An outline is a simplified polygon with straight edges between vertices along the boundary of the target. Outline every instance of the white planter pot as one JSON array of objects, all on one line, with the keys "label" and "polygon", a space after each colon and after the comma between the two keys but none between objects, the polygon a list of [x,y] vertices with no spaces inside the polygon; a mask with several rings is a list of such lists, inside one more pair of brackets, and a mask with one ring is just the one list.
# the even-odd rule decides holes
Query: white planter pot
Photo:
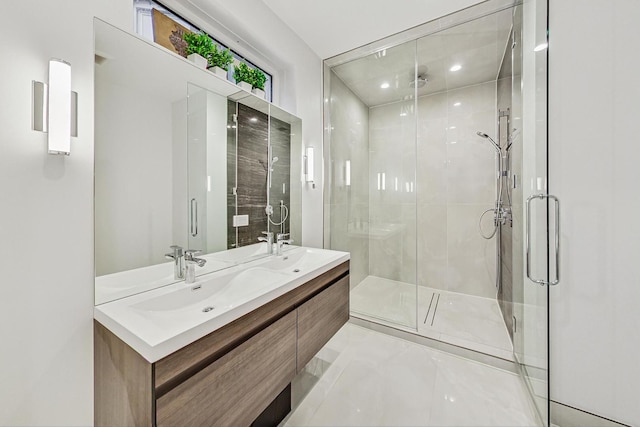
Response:
[{"label": "white planter pot", "polygon": [[260,98],[265,99],[266,94],[265,91],[262,90],[257,88],[253,88],[251,92]]},{"label": "white planter pot", "polygon": [[187,59],[195,64],[199,67],[205,69],[206,69],[208,64],[207,59],[196,53],[194,53],[187,56]]},{"label": "white planter pot", "polygon": [[238,82],[237,85],[241,88],[247,91],[251,92],[252,88],[252,85],[249,83],[242,81],[240,82]]},{"label": "white planter pot", "polygon": [[213,66],[215,67],[210,67],[209,70],[213,72],[216,75],[226,80],[227,78],[227,71],[217,66]]}]

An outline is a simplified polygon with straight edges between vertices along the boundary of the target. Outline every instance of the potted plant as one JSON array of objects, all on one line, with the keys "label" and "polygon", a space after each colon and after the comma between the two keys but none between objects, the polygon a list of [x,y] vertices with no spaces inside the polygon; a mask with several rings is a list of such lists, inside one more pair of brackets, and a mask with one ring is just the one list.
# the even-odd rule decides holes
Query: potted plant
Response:
[{"label": "potted plant", "polygon": [[183,38],[187,44],[187,48],[186,51],[188,59],[200,67],[207,69],[208,58],[214,46],[212,39],[205,33],[198,33],[188,32],[183,35]]},{"label": "potted plant", "polygon": [[227,78],[229,66],[233,61],[233,57],[229,49],[224,50],[220,49],[214,44],[212,49],[209,53],[208,60],[208,67],[211,71],[211,68],[215,74],[225,79]]},{"label": "potted plant", "polygon": [[252,78],[252,93],[264,99],[265,97],[264,85],[266,81],[266,75],[260,69],[256,68],[251,70]]},{"label": "potted plant", "polygon": [[234,78],[237,84],[244,90],[251,91],[252,87],[253,74],[251,70],[246,63],[239,63],[234,69]]}]

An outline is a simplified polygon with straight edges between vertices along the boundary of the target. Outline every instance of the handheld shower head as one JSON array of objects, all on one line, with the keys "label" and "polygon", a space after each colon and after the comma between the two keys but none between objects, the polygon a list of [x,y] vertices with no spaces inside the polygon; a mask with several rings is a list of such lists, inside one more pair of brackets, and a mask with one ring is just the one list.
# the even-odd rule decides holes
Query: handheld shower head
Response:
[{"label": "handheld shower head", "polygon": [[501,150],[497,143],[487,134],[479,131],[478,130],[477,135],[485,139],[488,139],[492,144],[495,150],[497,151],[498,155],[500,155]]},{"label": "handheld shower head", "polygon": [[276,163],[279,159],[277,156],[274,156],[272,159],[272,165]]}]

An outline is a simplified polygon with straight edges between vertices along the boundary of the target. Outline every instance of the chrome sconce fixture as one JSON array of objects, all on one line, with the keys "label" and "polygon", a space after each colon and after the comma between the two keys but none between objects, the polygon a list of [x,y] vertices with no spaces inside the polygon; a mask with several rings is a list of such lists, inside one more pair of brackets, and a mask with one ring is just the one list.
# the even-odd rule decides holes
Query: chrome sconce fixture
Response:
[{"label": "chrome sconce fixture", "polygon": [[71,91],[71,66],[67,61],[52,58],[49,62],[49,71],[48,84],[36,81],[32,82],[33,96],[33,109],[32,126],[34,130],[48,133],[48,153],[69,155],[71,137],[77,136],[77,93]]},{"label": "chrome sconce fixture", "polygon": [[311,183],[313,188],[315,188],[314,177],[314,147],[307,147],[305,151],[304,158],[304,181],[307,183]]}]

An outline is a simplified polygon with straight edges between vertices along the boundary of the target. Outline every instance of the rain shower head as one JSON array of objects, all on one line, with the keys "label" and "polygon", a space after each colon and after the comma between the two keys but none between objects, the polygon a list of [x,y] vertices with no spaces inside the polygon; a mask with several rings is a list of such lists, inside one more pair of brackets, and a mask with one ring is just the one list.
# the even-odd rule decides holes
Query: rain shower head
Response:
[{"label": "rain shower head", "polygon": [[420,88],[424,87],[428,82],[428,79],[426,75],[418,75],[416,79],[410,81],[410,87],[413,88],[417,87]]},{"label": "rain shower head", "polygon": [[421,88],[425,86],[429,82],[429,78],[427,73],[428,69],[426,65],[418,65],[417,69],[412,67],[409,71],[408,75],[409,79],[409,86],[412,88]]}]

